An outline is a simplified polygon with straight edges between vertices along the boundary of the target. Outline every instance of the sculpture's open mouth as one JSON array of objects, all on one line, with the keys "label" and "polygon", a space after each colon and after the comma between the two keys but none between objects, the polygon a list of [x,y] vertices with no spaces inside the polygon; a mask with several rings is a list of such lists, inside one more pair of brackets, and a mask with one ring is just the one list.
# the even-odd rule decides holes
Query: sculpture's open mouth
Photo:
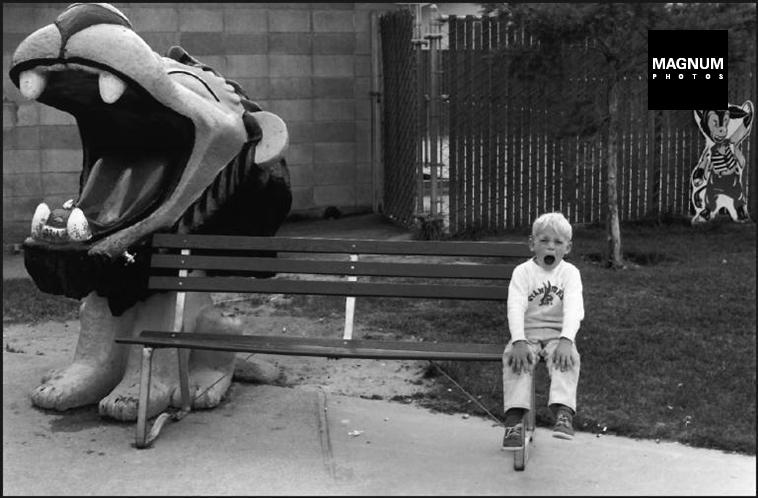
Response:
[{"label": "sculpture's open mouth", "polygon": [[32,237],[55,242],[92,242],[146,217],[173,192],[192,153],[195,135],[194,124],[190,119],[166,107],[135,82],[112,68],[79,59],[75,62],[29,63],[18,69],[20,90],[28,97],[72,114],[78,122],[84,154],[79,197],[67,211],[51,218],[49,209],[41,205],[32,223]]}]

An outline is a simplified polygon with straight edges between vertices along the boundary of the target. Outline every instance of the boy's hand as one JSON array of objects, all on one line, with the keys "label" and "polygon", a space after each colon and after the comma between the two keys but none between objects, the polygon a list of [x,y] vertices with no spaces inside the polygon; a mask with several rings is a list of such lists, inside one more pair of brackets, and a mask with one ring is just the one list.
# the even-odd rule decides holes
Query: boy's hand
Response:
[{"label": "boy's hand", "polygon": [[575,365],[575,360],[572,354],[572,342],[567,339],[561,338],[558,345],[553,353],[552,360],[556,367],[565,372],[570,369]]},{"label": "boy's hand", "polygon": [[534,363],[533,355],[525,340],[520,340],[513,343],[511,351],[508,360],[508,365],[512,366],[514,372],[518,373],[521,371],[528,373],[530,369],[530,365]]}]

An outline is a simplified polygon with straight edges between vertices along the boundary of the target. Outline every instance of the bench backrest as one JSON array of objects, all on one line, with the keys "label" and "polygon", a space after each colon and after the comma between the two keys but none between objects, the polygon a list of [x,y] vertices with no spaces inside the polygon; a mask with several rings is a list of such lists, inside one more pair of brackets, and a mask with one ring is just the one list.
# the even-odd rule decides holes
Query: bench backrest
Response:
[{"label": "bench backrest", "polygon": [[[256,293],[308,294],[365,297],[398,297],[444,299],[506,300],[509,280],[514,267],[531,255],[525,243],[468,241],[394,241],[272,236],[268,237],[170,234],[156,234],[153,238],[153,250],[149,288],[156,290]],[[273,276],[277,278],[250,278],[251,275]],[[191,274],[192,270],[204,270],[205,274]]]}]

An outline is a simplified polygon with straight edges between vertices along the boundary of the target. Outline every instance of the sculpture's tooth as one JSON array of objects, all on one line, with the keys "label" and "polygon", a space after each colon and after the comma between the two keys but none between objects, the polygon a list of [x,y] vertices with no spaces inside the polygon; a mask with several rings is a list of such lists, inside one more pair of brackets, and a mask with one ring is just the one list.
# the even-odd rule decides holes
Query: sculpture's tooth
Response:
[{"label": "sculpture's tooth", "polygon": [[123,94],[126,88],[126,83],[116,76],[108,72],[102,72],[99,77],[99,91],[103,101],[109,104],[116,102]]},{"label": "sculpture's tooth", "polygon": [[37,99],[45,89],[47,81],[46,76],[44,73],[34,70],[27,70],[20,73],[19,86],[20,91],[25,98],[32,100]]},{"label": "sculpture's tooth", "polygon": [[74,208],[70,214],[67,223],[66,230],[70,239],[74,241],[80,242],[88,240],[92,237],[92,234],[85,216],[82,210],[78,208]]},{"label": "sculpture's tooth", "polygon": [[42,232],[42,229],[46,223],[49,217],[51,212],[47,204],[43,202],[38,205],[33,216],[31,224],[31,234],[32,238],[39,238]]},{"label": "sculpture's tooth", "polygon": [[73,208],[74,204],[74,199],[70,199],[66,201],[62,204],[62,206],[63,208],[69,210]]}]

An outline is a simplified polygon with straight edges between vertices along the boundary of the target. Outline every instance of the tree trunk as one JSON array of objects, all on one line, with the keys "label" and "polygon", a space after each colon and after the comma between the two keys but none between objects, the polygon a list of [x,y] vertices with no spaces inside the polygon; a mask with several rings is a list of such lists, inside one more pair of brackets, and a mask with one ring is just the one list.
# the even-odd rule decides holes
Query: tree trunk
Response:
[{"label": "tree trunk", "polygon": [[609,252],[608,267],[615,269],[621,269],[625,267],[622,254],[617,192],[618,146],[618,135],[619,123],[618,106],[619,100],[618,93],[619,89],[616,75],[612,75],[609,79],[608,103],[609,117],[609,123],[607,153],[608,162],[607,190],[608,203],[607,222],[607,230],[609,246]]}]

